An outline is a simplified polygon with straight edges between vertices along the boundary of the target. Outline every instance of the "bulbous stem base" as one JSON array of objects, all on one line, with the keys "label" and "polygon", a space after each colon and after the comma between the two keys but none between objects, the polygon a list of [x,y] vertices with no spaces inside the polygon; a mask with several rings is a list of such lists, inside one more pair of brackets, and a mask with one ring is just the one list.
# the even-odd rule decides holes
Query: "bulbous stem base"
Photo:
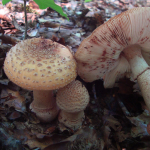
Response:
[{"label": "bulbous stem base", "polygon": [[64,124],[65,126],[70,128],[74,130],[76,130],[80,127],[81,127],[83,122],[85,118],[84,111],[82,111],[74,113],[67,112],[63,110],[61,110],[59,114],[59,115],[58,119],[60,123]]},{"label": "bulbous stem base", "polygon": [[148,69],[144,72],[139,76],[138,76],[137,80],[142,93],[142,95],[146,104],[147,108],[148,107],[150,113],[150,69]]},{"label": "bulbous stem base", "polygon": [[59,111],[59,108],[57,107],[55,98],[53,94],[53,91],[33,91],[34,101],[31,103],[30,108],[32,112],[34,112],[41,122],[49,122],[56,118],[57,115]]}]

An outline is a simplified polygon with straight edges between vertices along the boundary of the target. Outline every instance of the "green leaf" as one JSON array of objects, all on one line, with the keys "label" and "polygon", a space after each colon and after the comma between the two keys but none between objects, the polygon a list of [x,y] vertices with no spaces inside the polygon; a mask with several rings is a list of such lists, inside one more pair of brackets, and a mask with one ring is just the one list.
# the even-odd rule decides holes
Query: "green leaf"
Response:
[{"label": "green leaf", "polygon": [[86,0],[83,2],[88,3],[86,2],[91,2],[93,0]]},{"label": "green leaf", "polygon": [[4,5],[12,0],[2,0],[2,4]]},{"label": "green leaf", "polygon": [[38,5],[40,9],[47,9],[45,8],[50,7],[59,13],[61,13],[59,14],[65,17],[69,20],[70,19],[66,16],[68,15],[64,13],[61,7],[55,4],[54,1],[55,0],[34,0]]},{"label": "green leaf", "polygon": [[[59,13],[61,13],[59,14],[65,17],[69,20],[70,19],[66,16],[68,15],[64,13],[61,7],[55,4],[54,1],[55,0],[34,0],[38,5],[40,9],[47,9],[45,8],[50,7]],[[2,0],[2,4],[4,5],[12,0]]]}]

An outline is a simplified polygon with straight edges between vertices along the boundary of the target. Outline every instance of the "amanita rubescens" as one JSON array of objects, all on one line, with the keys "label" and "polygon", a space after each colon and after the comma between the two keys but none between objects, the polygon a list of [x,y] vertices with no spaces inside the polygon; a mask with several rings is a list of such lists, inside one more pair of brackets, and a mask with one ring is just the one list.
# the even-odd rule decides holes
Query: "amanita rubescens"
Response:
[{"label": "amanita rubescens", "polygon": [[108,21],[102,25],[97,28],[89,37],[83,40],[76,53],[75,56],[77,63],[78,70],[78,74],[87,82],[91,82],[98,79],[102,78],[104,80],[104,84],[105,88],[109,88],[113,86],[116,80],[124,76],[130,77],[134,80],[137,80],[141,90],[144,100],[150,111],[150,66],[149,68],[150,57],[146,56],[148,55],[150,56],[150,7],[137,7],[139,8],[134,8],[120,14],[112,18]]},{"label": "amanita rubescens", "polygon": [[61,110],[58,119],[60,120],[58,121],[64,124],[64,125],[75,130],[79,128],[82,124],[83,121],[85,117],[84,114],[84,110],[88,104],[89,102],[89,95],[87,90],[83,84],[79,81],[77,80],[70,83],[66,86],[62,88],[59,89],[57,94],[56,97],[56,102],[58,106]]},{"label": "amanita rubescens", "polygon": [[68,48],[60,44],[47,39],[39,38],[32,38],[34,39],[29,39],[22,41],[10,49],[10,50],[7,54],[4,65],[4,70],[9,79],[21,87],[29,90],[33,90],[34,101],[31,103],[30,107],[33,112],[35,112],[39,119],[44,122],[48,122],[54,119],[57,115],[59,110],[56,104],[55,98],[53,95],[53,90],[63,87],[68,84],[76,78],[76,63],[73,56]]}]

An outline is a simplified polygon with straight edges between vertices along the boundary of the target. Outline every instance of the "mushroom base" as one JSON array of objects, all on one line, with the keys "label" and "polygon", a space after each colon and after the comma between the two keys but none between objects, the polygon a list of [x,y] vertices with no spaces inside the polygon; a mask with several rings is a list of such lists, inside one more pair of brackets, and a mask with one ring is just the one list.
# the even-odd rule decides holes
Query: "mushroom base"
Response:
[{"label": "mushroom base", "polygon": [[136,78],[137,80],[142,93],[142,95],[147,106],[150,112],[150,77],[149,79],[150,75],[150,66],[147,64],[142,55],[140,46],[136,45],[133,45],[124,50],[125,57],[127,58],[130,64],[132,73],[135,80]]},{"label": "mushroom base", "polygon": [[49,122],[55,119],[59,112],[59,109],[57,105],[56,104],[52,107],[54,108],[48,108],[50,109],[46,108],[47,109],[41,108],[36,108],[34,105],[34,103],[31,103],[30,107],[31,111],[35,113],[38,118],[41,122]]},{"label": "mushroom base", "polygon": [[58,118],[59,122],[63,124],[67,127],[72,128],[70,129],[76,130],[80,127],[82,126],[82,122],[83,122],[85,118],[84,111],[82,111],[74,113],[66,112],[62,110],[61,111]]},{"label": "mushroom base", "polygon": [[150,75],[150,69],[148,69],[144,72],[139,76],[138,76],[137,80],[142,93],[142,95],[146,104],[147,108],[148,107],[150,113],[150,77],[149,79]]},{"label": "mushroom base", "polygon": [[34,89],[33,94],[34,99],[30,106],[31,111],[34,112],[41,122],[48,122],[53,120],[57,115],[59,111],[59,109],[56,104],[56,100],[54,96],[53,91],[41,90],[42,91],[36,90],[35,91]]}]

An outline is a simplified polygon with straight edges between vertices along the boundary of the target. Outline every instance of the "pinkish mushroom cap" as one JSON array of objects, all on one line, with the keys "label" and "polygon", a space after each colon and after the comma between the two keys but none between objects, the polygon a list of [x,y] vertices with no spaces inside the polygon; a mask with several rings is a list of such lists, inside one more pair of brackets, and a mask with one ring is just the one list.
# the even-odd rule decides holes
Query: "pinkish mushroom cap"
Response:
[{"label": "pinkish mushroom cap", "polygon": [[117,79],[124,76],[127,76],[137,81],[141,90],[142,95],[147,106],[150,112],[150,65],[150,7],[137,7],[139,8],[134,8],[112,18],[108,21],[99,27],[87,38],[82,42],[77,51],[75,55],[77,62],[78,69],[78,73],[85,81],[90,82],[101,78],[104,79],[104,88],[112,87]]},{"label": "pinkish mushroom cap", "polygon": [[[108,21],[102,25],[97,28],[90,36],[83,40],[76,53],[75,56],[77,62],[78,72],[79,76],[87,82],[91,82],[98,79],[104,79],[104,85],[107,89],[107,87],[112,87],[117,79],[127,75],[134,79],[143,72],[145,68],[141,67],[139,72],[137,71],[133,73],[129,60],[125,52],[126,49],[131,49],[131,50],[135,47],[139,48],[142,53],[150,53],[150,7],[139,7],[127,11],[120,14],[112,18]],[[150,60],[147,56],[146,62]]]}]

